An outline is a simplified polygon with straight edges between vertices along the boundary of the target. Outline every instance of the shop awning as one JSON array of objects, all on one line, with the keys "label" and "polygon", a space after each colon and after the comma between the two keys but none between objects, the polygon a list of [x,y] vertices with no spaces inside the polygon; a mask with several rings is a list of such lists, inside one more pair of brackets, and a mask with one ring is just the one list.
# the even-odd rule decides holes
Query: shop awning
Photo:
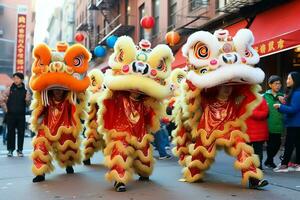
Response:
[{"label": "shop awning", "polygon": [[[253,33],[255,38],[255,42],[254,47],[261,57],[265,56],[290,49],[300,45],[300,2],[299,0],[294,0],[292,1],[281,5],[261,13],[256,16],[253,22],[250,27],[250,29]],[[230,35],[234,36],[237,31],[242,28],[246,28],[247,22],[244,20],[225,28],[230,31]]]},{"label": "shop awning", "polygon": [[255,37],[255,43],[254,47],[258,52],[262,56],[266,56],[278,52],[290,49],[300,45],[300,0],[295,0],[288,3],[279,6],[264,12],[257,15],[250,28],[253,32]]}]

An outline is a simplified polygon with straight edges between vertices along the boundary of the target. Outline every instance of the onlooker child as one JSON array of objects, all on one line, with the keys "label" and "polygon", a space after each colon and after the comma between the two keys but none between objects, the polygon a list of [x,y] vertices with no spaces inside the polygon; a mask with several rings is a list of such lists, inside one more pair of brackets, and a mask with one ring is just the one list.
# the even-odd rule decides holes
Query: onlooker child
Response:
[{"label": "onlooker child", "polygon": [[296,72],[292,72],[288,75],[287,82],[287,86],[290,90],[287,98],[286,105],[282,104],[274,104],[274,107],[280,111],[278,112],[284,113],[285,123],[286,129],[287,127],[287,132],[285,144],[285,149],[282,162],[278,167],[273,170],[276,172],[289,172],[288,166],[294,147],[296,147],[296,160],[293,171],[300,171],[300,73]]},{"label": "onlooker child", "polygon": [[267,142],[268,136],[268,125],[267,121],[268,115],[268,106],[266,100],[263,98],[261,103],[254,109],[252,115],[246,120],[247,128],[247,134],[248,134],[250,138],[250,142],[254,149],[255,154],[259,155],[260,164],[259,168],[262,169],[263,149],[263,145],[266,140]]},{"label": "onlooker child", "polygon": [[267,142],[267,158],[264,163],[264,165],[268,168],[275,168],[276,166],[274,162],[274,158],[275,156],[278,152],[280,148],[281,144],[281,138],[283,131],[284,133],[283,117],[281,113],[275,108],[274,109],[273,105],[282,101],[284,94],[280,92],[282,85],[282,81],[280,77],[276,75],[273,75],[269,77],[268,82],[270,89],[266,91],[263,95],[263,96],[266,100],[269,108],[268,123],[269,135],[269,139]]}]

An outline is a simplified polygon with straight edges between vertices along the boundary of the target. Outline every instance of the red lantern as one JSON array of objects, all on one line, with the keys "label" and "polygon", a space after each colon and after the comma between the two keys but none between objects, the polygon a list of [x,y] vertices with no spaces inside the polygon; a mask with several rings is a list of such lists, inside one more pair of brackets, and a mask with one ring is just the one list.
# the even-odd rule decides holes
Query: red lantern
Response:
[{"label": "red lantern", "polygon": [[153,28],[153,27],[155,23],[154,18],[151,16],[145,16],[141,19],[140,24],[141,26],[146,29],[150,29]]},{"label": "red lantern", "polygon": [[173,31],[169,31],[171,32],[168,32],[165,36],[166,43],[170,45],[170,46],[174,46],[175,45],[180,41],[180,37],[179,33]]},{"label": "red lantern", "polygon": [[85,38],[83,34],[81,33],[76,33],[75,38],[76,41],[78,42],[82,42],[84,39]]}]

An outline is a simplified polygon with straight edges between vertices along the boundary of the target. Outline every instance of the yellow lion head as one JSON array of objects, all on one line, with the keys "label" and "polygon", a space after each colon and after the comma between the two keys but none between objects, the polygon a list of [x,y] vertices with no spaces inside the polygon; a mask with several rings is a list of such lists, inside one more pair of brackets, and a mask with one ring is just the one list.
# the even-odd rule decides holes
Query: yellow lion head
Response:
[{"label": "yellow lion head", "polygon": [[105,74],[104,83],[110,90],[125,90],[139,92],[158,99],[162,99],[169,95],[170,95],[172,88],[167,80],[171,71],[171,64],[174,59],[171,49],[166,45],[159,44],[153,49],[151,49],[151,43],[146,40],[142,40],[137,47],[129,36],[123,36],[118,39],[114,47],[114,51],[109,60],[110,71]]},{"label": "yellow lion head", "polygon": [[32,90],[37,91],[41,91],[50,89],[55,88],[60,88],[77,92],[81,92],[88,88],[90,81],[86,74],[88,67],[88,63],[91,57],[87,49],[83,46],[79,44],[76,44],[70,47],[65,43],[57,43],[57,49],[52,51],[50,49],[46,44],[41,44],[35,47],[33,53],[34,61],[32,67],[32,75],[29,83]]}]

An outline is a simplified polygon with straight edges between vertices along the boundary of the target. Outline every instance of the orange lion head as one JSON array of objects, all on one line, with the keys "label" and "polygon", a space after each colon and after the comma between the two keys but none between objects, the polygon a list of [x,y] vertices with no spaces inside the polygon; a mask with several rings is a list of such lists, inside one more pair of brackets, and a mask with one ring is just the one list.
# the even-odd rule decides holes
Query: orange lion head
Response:
[{"label": "orange lion head", "polygon": [[87,49],[83,46],[79,44],[75,44],[70,47],[65,43],[61,42],[57,44],[56,50],[52,50],[45,44],[40,44],[34,48],[33,53],[34,61],[32,67],[32,75],[29,83],[32,90],[37,91],[41,91],[55,88],[59,88],[67,90],[71,90],[77,92],[81,92],[88,88],[90,81],[86,74],[88,67],[88,63],[91,57]]}]

